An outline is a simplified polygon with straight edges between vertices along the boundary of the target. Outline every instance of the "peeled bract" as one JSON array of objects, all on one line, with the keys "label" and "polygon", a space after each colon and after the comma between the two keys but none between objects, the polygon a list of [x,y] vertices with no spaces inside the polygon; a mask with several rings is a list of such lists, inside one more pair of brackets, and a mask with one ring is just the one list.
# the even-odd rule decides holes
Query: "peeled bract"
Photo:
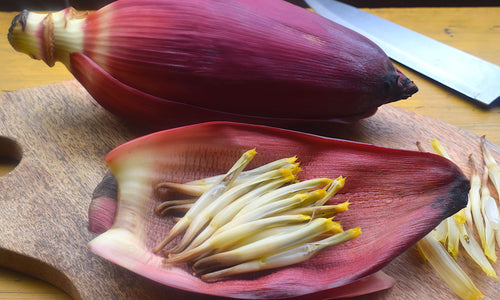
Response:
[{"label": "peeled bract", "polygon": [[[117,213],[112,227],[89,243],[91,251],[134,272],[163,284],[190,291],[237,298],[289,298],[338,288],[374,273],[427,234],[443,220],[466,206],[469,182],[453,162],[433,154],[392,149],[322,137],[268,127],[233,123],[217,122],[188,126],[155,133],[129,142],[112,151],[106,158],[118,184],[119,194]],[[163,182],[186,182],[225,173],[244,151],[255,148],[258,153],[247,168],[251,169],[284,157],[297,156],[302,170],[299,174],[300,180],[323,177],[333,178],[345,176],[345,185],[327,204],[350,202],[349,208],[337,218],[345,228],[360,226],[364,232],[355,239],[324,250],[305,262],[283,268],[234,277],[215,283],[208,283],[192,275],[187,265],[162,265],[163,256],[154,254],[152,250],[174,224],[158,216],[153,209],[162,202],[155,190],[157,184]],[[90,226],[107,212],[97,210],[89,215]]]}]

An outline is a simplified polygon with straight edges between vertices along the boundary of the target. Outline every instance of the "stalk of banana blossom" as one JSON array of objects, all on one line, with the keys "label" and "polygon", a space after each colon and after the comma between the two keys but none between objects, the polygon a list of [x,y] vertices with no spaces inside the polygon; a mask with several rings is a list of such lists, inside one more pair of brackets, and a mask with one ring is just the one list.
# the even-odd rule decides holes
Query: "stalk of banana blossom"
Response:
[{"label": "stalk of banana blossom", "polygon": [[9,41],[15,49],[45,62],[50,66],[60,60],[102,106],[123,118],[148,127],[165,127],[173,125],[214,120],[223,120],[280,125],[296,122],[325,121],[350,122],[373,115],[380,105],[409,97],[418,90],[414,83],[396,69],[385,53],[371,41],[361,35],[309,11],[281,0],[245,0],[223,1],[193,0],[118,0],[92,13],[80,13],[70,8],[55,13],[41,14],[25,11],[15,18],[9,31]]}]

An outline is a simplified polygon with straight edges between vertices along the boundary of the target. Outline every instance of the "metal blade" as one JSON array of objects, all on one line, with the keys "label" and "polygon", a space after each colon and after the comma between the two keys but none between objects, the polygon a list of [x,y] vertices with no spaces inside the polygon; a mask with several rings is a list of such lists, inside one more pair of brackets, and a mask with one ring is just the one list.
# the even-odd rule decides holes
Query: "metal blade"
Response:
[{"label": "metal blade", "polygon": [[436,81],[473,99],[488,105],[500,97],[500,67],[484,60],[430,38],[351,6],[334,0],[304,0],[308,5],[321,16],[347,27],[365,36],[381,47],[390,58]]}]

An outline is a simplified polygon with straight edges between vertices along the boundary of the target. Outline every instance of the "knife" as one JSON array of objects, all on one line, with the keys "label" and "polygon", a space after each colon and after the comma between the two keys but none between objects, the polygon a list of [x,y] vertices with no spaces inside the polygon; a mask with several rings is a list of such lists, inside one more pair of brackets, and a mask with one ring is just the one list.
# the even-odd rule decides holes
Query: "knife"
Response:
[{"label": "knife", "polygon": [[392,59],[462,94],[487,106],[491,105],[495,100],[500,98],[500,67],[484,60],[413,31],[349,5],[333,0],[304,0],[315,12],[324,17],[360,33],[374,42]]}]

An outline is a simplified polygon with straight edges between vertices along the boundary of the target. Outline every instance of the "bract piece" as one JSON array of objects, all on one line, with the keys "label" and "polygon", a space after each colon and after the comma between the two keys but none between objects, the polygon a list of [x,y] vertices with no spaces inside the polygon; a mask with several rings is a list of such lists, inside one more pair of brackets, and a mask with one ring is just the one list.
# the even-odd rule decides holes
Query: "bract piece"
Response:
[{"label": "bract piece", "polygon": [[[393,149],[329,138],[269,127],[236,123],[212,122],[177,128],[151,134],[126,143],[109,153],[106,159],[118,185],[118,203],[116,215],[112,227],[89,243],[89,249],[96,254],[141,275],[166,285],[195,292],[237,298],[254,298],[265,299],[290,298],[330,290],[329,297],[335,297],[335,290],[375,273],[437,226],[442,221],[466,206],[469,182],[457,166],[447,159],[430,153]],[[247,168],[251,169],[281,158],[297,156],[301,167],[300,180],[323,177],[334,178],[341,176],[346,178],[344,187],[327,204],[350,202],[349,210],[343,212],[339,220],[345,228],[360,226],[364,232],[354,240],[324,250],[305,262],[283,268],[236,276],[218,282],[206,282],[191,274],[189,266],[180,264],[164,265],[163,256],[152,251],[174,224],[174,220],[166,220],[155,213],[155,208],[163,201],[155,186],[162,182],[186,182],[225,173],[243,152],[254,147],[258,153]],[[109,215],[109,211],[103,209],[91,213],[89,221],[91,225],[101,217]]]}]

